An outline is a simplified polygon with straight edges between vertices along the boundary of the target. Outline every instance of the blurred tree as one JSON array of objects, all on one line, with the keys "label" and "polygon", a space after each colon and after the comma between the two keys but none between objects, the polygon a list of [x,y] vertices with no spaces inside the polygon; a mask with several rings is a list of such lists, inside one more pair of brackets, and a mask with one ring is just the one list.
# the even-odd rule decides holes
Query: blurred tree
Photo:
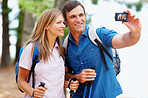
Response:
[{"label": "blurred tree", "polygon": [[126,3],[126,4],[128,8],[132,8],[134,5],[136,8],[136,10],[137,12],[141,10],[143,3],[144,2],[139,2],[135,3]]},{"label": "blurred tree", "polygon": [[[16,59],[13,61],[16,62],[16,60],[17,60],[19,55],[19,51],[21,47],[22,33],[23,29],[24,17],[24,11],[20,10],[18,17],[19,23],[17,30],[16,28],[17,33],[17,37],[16,50]],[[21,5],[19,5],[19,8],[21,8]]]},{"label": "blurred tree", "polygon": [[29,35],[31,35],[33,29],[36,21],[44,10],[47,9],[53,8],[54,2],[54,0],[18,0],[19,4],[20,11],[19,14],[18,18],[19,20],[19,25],[17,29],[17,37],[16,52],[15,62],[14,60],[15,63],[19,55],[19,51],[22,46],[28,39]]},{"label": "blurred tree", "polygon": [[53,6],[54,4],[54,0],[18,0],[20,6],[21,6],[20,10],[25,11],[26,11],[31,14],[34,18],[38,19],[41,14],[45,9],[49,9],[55,7]]},{"label": "blurred tree", "polygon": [[66,1],[70,1],[68,0],[55,0],[54,7],[54,8],[61,9],[63,5]]},{"label": "blurred tree", "polygon": [[9,45],[10,45],[9,38],[9,22],[8,15],[11,10],[9,9],[7,3],[8,5],[8,0],[3,0],[2,5],[2,15],[3,25],[2,23],[3,27],[2,40],[3,40],[2,43],[3,41],[2,46],[2,55],[1,66],[6,66],[10,65],[10,58]]},{"label": "blurred tree", "polygon": [[[148,0],[139,0],[139,1],[135,3],[128,1],[130,2],[123,0],[113,0],[120,3],[125,3],[126,4],[128,8],[132,8],[133,6],[137,8],[136,9],[137,12],[140,11],[144,3],[148,3]],[[91,0],[93,5],[94,3],[96,5],[97,4],[99,0]],[[102,0],[105,1],[113,1],[111,0]],[[83,1],[84,0],[82,0],[82,1]],[[134,1],[135,0],[133,0],[133,1]]]},{"label": "blurred tree", "polygon": [[93,4],[97,4],[98,2],[98,0],[91,0]]},{"label": "blurred tree", "polygon": [[[137,12],[140,11],[144,3],[148,3],[148,0],[139,0],[138,2],[134,2],[133,4],[133,2],[129,2],[122,0],[114,0],[120,3],[122,3],[126,4],[128,8],[136,7],[136,10]],[[133,1],[134,1],[135,0],[133,0]]]}]

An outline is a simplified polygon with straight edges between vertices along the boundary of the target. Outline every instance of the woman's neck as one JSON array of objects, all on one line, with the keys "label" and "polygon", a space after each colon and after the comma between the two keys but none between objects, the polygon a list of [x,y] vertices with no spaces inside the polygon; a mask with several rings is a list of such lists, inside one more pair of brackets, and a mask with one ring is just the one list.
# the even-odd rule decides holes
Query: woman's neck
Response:
[{"label": "woman's neck", "polygon": [[48,38],[49,48],[52,52],[56,41],[56,39],[58,37],[56,37],[52,35],[49,35],[48,33]]},{"label": "woman's neck", "polygon": [[55,40],[53,39],[54,40],[49,39],[49,48],[52,52],[55,44],[56,38]]}]

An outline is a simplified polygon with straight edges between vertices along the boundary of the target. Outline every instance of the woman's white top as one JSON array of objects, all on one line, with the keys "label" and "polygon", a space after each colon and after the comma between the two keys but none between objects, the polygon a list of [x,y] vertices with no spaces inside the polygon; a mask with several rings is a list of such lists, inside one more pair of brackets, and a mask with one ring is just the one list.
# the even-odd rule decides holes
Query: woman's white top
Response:
[{"label": "woman's white top", "polygon": [[[53,49],[53,50],[50,55],[50,58],[47,59],[49,60],[44,63],[43,60],[42,60],[36,64],[35,69],[35,87],[39,86],[40,82],[44,82],[46,87],[48,88],[45,92],[44,97],[42,98],[65,98],[64,91],[64,82],[65,70],[63,58],[59,55],[59,47],[57,43],[56,43]],[[32,65],[32,60],[31,53],[33,44],[31,43],[27,45],[24,49],[21,55],[20,62],[19,61],[19,66],[28,70],[30,70]],[[26,94],[25,93],[24,98],[31,98],[31,96]],[[32,84],[32,76],[29,83],[31,86]]]}]

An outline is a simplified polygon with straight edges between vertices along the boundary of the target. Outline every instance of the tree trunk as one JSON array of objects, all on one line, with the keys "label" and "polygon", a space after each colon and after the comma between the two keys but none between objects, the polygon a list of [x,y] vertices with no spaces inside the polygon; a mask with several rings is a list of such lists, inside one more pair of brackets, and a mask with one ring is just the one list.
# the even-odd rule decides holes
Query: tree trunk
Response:
[{"label": "tree trunk", "polygon": [[55,0],[54,8],[61,9],[63,5],[66,1],[70,1],[68,0]]},{"label": "tree trunk", "polygon": [[3,0],[2,5],[2,13],[3,27],[2,42],[2,57],[1,66],[6,66],[10,65],[10,57],[9,44],[10,46],[9,39],[9,23],[8,14],[10,11],[7,5],[8,0]]},{"label": "tree trunk", "polygon": [[24,11],[20,11],[19,14],[18,18],[19,20],[19,25],[17,29],[17,37],[16,50],[16,55],[14,63],[15,62],[16,62],[19,56],[19,52],[21,47],[23,46],[21,45],[22,39],[22,33],[23,29],[24,17]]},{"label": "tree trunk", "polygon": [[25,10],[24,17],[24,25],[22,37],[22,42],[21,42],[23,46],[28,39],[29,39],[29,37],[32,33],[33,27],[34,29],[35,20],[32,16],[32,14],[31,14],[26,11]]}]

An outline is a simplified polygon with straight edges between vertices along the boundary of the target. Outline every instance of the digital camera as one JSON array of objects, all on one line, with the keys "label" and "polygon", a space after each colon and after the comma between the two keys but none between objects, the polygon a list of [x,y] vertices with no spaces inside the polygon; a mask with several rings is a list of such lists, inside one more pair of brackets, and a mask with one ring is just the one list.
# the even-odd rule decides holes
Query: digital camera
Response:
[{"label": "digital camera", "polygon": [[115,21],[120,21],[127,22],[128,20],[128,13],[115,13]]}]

